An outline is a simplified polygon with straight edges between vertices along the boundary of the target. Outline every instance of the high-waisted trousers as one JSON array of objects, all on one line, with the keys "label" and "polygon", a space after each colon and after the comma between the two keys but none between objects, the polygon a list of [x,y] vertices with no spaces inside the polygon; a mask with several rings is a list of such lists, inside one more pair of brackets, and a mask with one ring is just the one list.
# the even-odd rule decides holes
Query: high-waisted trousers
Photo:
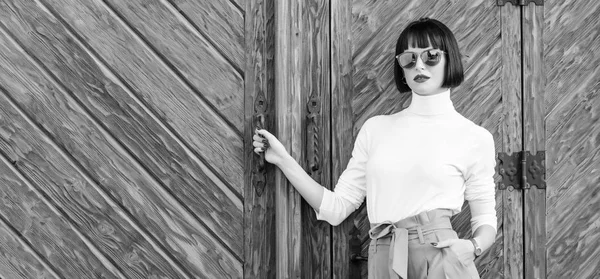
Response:
[{"label": "high-waisted trousers", "polygon": [[477,270],[473,261],[466,263],[460,260],[450,248],[436,248],[430,243],[436,243],[448,239],[458,239],[457,233],[451,227],[450,219],[452,212],[446,209],[438,209],[426,212],[395,222],[385,222],[377,224],[372,224],[369,233],[371,240],[369,247],[368,266],[368,278],[373,279],[397,279],[445,278],[456,279],[479,278]]}]

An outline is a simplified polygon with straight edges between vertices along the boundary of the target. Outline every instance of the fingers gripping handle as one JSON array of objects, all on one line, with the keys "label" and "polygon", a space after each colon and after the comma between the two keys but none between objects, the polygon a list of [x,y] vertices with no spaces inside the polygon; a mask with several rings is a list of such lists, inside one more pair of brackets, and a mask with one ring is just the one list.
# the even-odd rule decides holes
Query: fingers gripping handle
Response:
[{"label": "fingers gripping handle", "polygon": [[[264,152],[262,152],[255,156],[254,163],[255,169],[254,167],[253,174],[252,183],[255,189],[256,193],[259,198],[263,193],[265,188],[266,180],[266,174],[265,157]],[[263,92],[259,91],[254,104],[255,113],[253,119],[254,130],[259,129],[265,129],[265,118],[267,104],[264,96]]]}]

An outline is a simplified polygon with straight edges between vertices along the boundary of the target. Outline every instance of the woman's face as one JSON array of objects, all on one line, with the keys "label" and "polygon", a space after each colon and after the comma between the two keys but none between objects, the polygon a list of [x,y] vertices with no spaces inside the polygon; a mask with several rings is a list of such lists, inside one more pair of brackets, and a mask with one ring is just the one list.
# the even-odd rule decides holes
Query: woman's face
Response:
[{"label": "woman's face", "polygon": [[426,65],[419,55],[420,54],[425,51],[434,49],[433,47],[419,48],[414,48],[409,46],[409,48],[404,52],[413,52],[418,55],[416,63],[412,68],[403,68],[405,78],[408,86],[416,93],[420,95],[434,95],[446,91],[448,88],[441,88],[444,81],[445,71],[447,61],[446,56],[441,52],[441,61],[436,65],[432,66]]}]

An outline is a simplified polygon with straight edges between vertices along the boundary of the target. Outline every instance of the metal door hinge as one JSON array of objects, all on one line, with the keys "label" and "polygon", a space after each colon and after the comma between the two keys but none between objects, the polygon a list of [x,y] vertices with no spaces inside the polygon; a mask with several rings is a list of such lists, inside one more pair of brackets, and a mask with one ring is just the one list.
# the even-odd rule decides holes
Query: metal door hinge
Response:
[{"label": "metal door hinge", "polygon": [[497,165],[498,171],[502,178],[498,185],[498,189],[502,190],[509,189],[528,189],[535,185],[539,189],[545,189],[546,187],[545,151],[538,151],[534,156],[528,151],[521,151],[510,154],[504,153],[498,153],[498,163]]},{"label": "metal door hinge", "polygon": [[543,6],[544,4],[544,0],[497,0],[497,5],[499,6],[503,6],[507,3],[511,3],[515,6],[528,6],[531,2],[535,3],[535,5],[539,6]]}]

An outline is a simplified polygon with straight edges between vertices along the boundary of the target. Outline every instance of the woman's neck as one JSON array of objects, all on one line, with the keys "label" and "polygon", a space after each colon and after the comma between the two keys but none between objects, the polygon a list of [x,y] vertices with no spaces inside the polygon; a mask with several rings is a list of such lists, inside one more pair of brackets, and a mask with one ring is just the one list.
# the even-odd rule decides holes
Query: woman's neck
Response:
[{"label": "woman's neck", "polygon": [[411,103],[407,109],[407,111],[418,115],[438,115],[450,113],[456,111],[450,98],[450,89],[449,89],[440,93],[432,95],[420,95],[412,91],[412,99]]}]

